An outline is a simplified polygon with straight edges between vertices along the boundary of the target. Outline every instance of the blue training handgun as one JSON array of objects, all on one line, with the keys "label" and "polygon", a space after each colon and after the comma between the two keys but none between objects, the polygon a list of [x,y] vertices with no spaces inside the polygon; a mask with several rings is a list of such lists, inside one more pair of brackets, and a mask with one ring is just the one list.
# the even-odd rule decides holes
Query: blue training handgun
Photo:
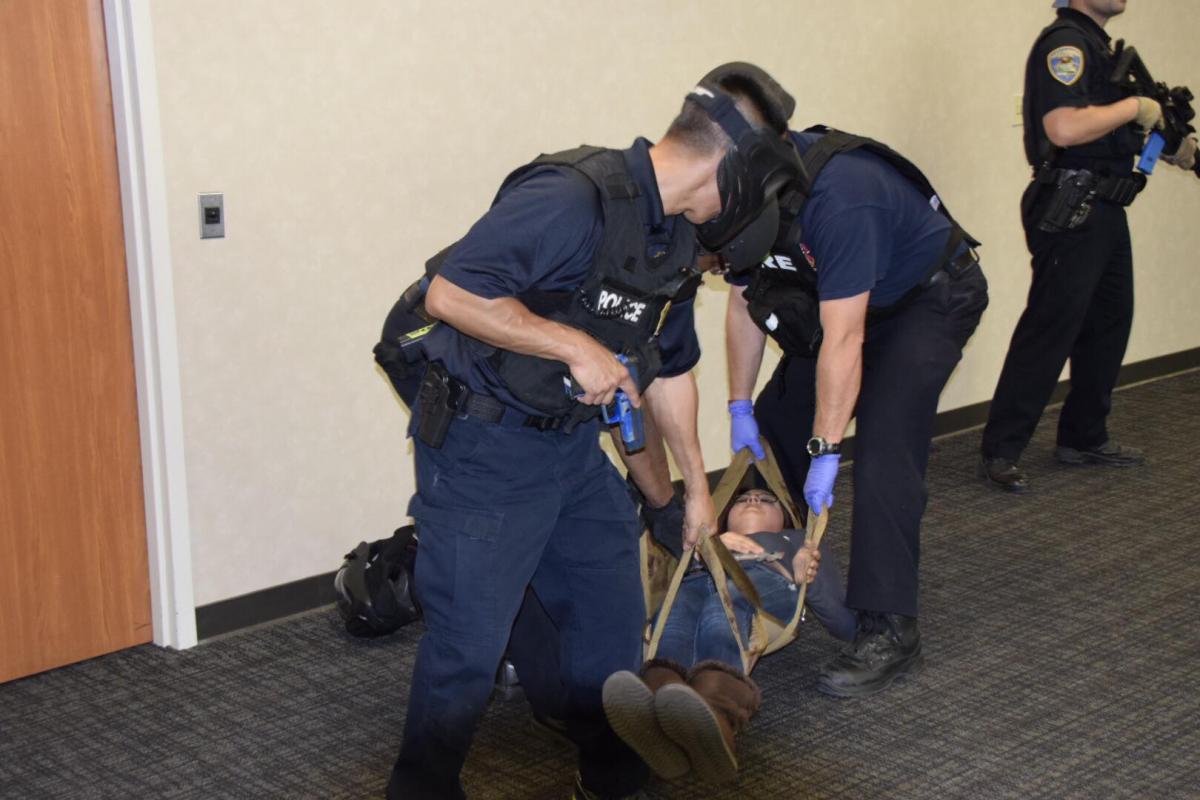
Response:
[{"label": "blue training handgun", "polygon": [[1165,137],[1157,131],[1152,131],[1149,136],[1144,146],[1137,163],[1137,169],[1147,175],[1152,173],[1165,145]]},{"label": "blue training handgun", "polygon": [[[632,406],[626,393],[618,388],[612,404],[602,407],[601,411],[604,422],[609,425],[620,425],[622,442],[627,453],[640,451],[645,445],[644,424],[641,410]],[[635,383],[638,379],[636,363],[620,353],[617,357],[627,367]]]},{"label": "blue training handgun", "polygon": [[[612,403],[601,407],[601,417],[608,426],[620,424],[622,441],[627,454],[639,451],[645,447],[644,423],[641,410],[632,406],[626,393],[618,388]],[[577,398],[585,393],[572,378],[565,376],[563,380],[568,394],[572,397]],[[618,360],[625,365],[636,383],[637,377],[636,361],[622,354],[617,354]]]}]

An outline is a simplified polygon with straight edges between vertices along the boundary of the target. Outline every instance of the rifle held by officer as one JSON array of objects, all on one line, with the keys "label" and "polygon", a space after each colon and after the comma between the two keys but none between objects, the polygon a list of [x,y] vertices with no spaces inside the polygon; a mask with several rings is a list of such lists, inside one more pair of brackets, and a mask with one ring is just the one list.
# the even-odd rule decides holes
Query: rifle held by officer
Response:
[{"label": "rifle held by officer", "polygon": [[[1169,155],[1178,152],[1185,139],[1197,131],[1191,123],[1196,114],[1191,104],[1194,94],[1185,86],[1170,88],[1164,83],[1155,81],[1134,47],[1125,45],[1124,40],[1118,40],[1115,47],[1116,63],[1111,80],[1125,89],[1130,96],[1141,96],[1150,98],[1158,102],[1163,112],[1162,128],[1153,130],[1150,134],[1137,164],[1138,170],[1146,174],[1151,174],[1160,155],[1165,152]],[[1193,172],[1200,178],[1200,161],[1193,166]]]}]

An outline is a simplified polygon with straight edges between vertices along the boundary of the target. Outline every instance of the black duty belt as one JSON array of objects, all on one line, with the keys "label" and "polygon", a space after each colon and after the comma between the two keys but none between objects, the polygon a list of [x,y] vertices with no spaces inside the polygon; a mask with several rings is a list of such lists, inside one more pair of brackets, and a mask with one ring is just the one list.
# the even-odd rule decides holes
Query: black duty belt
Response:
[{"label": "black duty belt", "polygon": [[1039,184],[1056,186],[1073,177],[1081,175],[1095,180],[1092,190],[1094,197],[1123,206],[1129,206],[1146,185],[1146,177],[1138,172],[1127,176],[1106,176],[1097,174],[1085,169],[1052,168],[1043,166],[1035,171],[1034,178]]},{"label": "black duty belt", "polygon": [[[868,321],[873,322],[888,319],[896,314],[919,296],[925,290],[940,283],[957,281],[971,269],[979,264],[979,259],[974,247],[968,246],[961,252],[943,261],[923,281],[909,290],[896,301],[888,306],[868,308]],[[959,246],[964,242],[960,238]]]},{"label": "black duty belt", "polygon": [[[492,397],[471,391],[466,384],[447,374],[445,381],[451,391],[452,399],[458,415],[470,417],[486,422],[514,428],[526,427],[545,432],[558,430],[566,422],[567,416],[551,417],[526,414],[503,403]],[[441,368],[440,365],[431,364],[430,368]]]},{"label": "black duty belt", "polygon": [[464,387],[467,396],[460,413],[490,423],[496,423],[508,427],[526,427],[545,432],[558,430],[566,422],[566,417],[551,417],[525,414],[504,404],[492,397],[471,392]]}]

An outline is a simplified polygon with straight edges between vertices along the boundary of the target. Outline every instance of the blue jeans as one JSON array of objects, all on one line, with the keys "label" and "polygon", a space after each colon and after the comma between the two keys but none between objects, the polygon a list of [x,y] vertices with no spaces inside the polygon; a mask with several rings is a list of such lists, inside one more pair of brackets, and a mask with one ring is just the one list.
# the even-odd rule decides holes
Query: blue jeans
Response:
[{"label": "blue jeans", "polygon": [[[684,578],[664,628],[657,655],[688,667],[705,660],[717,660],[740,669],[742,665],[739,651],[711,575],[706,572],[696,572]],[[832,635],[846,641],[853,639],[856,622],[856,614],[846,606],[837,559],[826,541],[820,545],[821,559],[815,580],[810,584],[806,596],[807,606]],[[758,592],[765,610],[786,623],[794,614],[799,595],[797,588],[779,572],[758,562],[742,562],[745,572]],[[743,645],[748,646],[753,607],[729,581],[729,588]]]},{"label": "blue jeans", "polygon": [[560,633],[560,661],[566,693],[567,726],[580,748],[580,769],[587,787],[616,795],[633,793],[646,776],[645,768],[609,730],[602,714],[601,687],[609,674],[639,665],[644,609],[640,579],[637,515],[620,476],[599,447],[597,423],[583,424],[569,434],[508,427],[467,418],[454,420],[440,449],[415,441],[418,492],[409,507],[420,537],[414,580],[426,623],[413,672],[403,744],[389,784],[389,798],[462,798],[459,774],[477,724],[483,713],[516,615],[529,585]]}]

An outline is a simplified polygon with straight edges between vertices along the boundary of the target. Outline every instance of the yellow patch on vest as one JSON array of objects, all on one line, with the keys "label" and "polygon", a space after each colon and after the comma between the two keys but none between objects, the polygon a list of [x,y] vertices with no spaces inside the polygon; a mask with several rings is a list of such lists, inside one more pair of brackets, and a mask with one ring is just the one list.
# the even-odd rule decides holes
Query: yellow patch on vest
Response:
[{"label": "yellow patch on vest", "polygon": [[661,313],[655,331],[655,336],[658,336],[662,331],[665,325],[668,313],[672,305],[672,301],[668,300]]}]

